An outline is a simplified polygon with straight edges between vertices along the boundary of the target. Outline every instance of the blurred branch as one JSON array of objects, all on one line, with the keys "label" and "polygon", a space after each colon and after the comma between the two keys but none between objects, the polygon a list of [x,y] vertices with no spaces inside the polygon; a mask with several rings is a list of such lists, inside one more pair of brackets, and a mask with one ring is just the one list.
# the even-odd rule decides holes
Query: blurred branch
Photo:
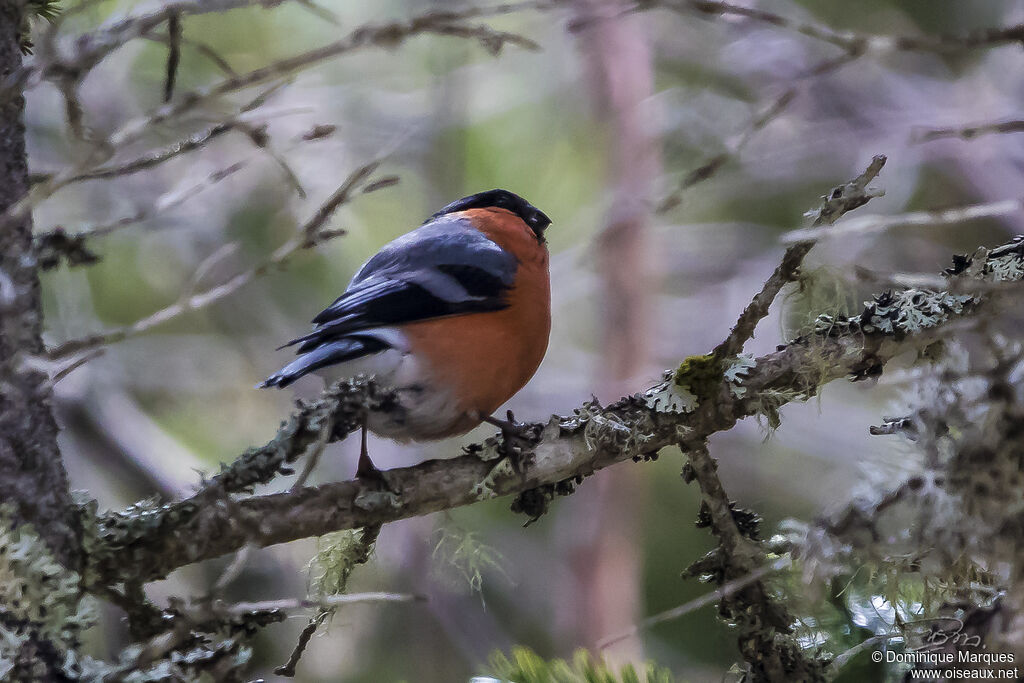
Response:
[{"label": "blurred branch", "polygon": [[[693,406],[694,380],[681,371],[645,393],[626,397],[605,408],[589,401],[568,417],[553,416],[541,429],[537,443],[525,447],[518,471],[503,461],[496,436],[455,458],[429,461],[383,473],[391,491],[384,491],[371,482],[355,480],[236,500],[230,505],[211,504],[226,492],[239,491],[269,480],[317,440],[325,414],[346,430],[355,429],[366,406],[365,384],[336,384],[314,404],[304,405],[271,442],[242,456],[248,465],[231,465],[224,473],[245,473],[188,500],[131,514],[111,515],[101,521],[103,549],[93,554],[92,576],[98,582],[157,578],[180,566],[232,552],[250,543],[265,546],[346,529],[378,524],[475,503],[492,497],[525,493],[586,476],[618,462],[641,458],[683,440],[692,444],[735,425],[743,417],[758,415],[776,416],[780,405],[813,397],[824,384],[845,377],[875,377],[892,357],[942,338],[945,326],[984,307],[984,297],[909,290],[898,295],[887,291],[868,303],[860,316],[822,325],[819,331],[785,344],[776,352],[753,360],[741,375],[719,374],[699,389],[702,400]],[[973,265],[952,277],[1019,279],[1024,273],[1024,241],[1015,241],[975,256]]]},{"label": "blurred branch", "polygon": [[661,201],[655,212],[665,213],[679,205],[687,191],[696,185],[709,179],[719,172],[727,163],[737,158],[748,144],[773,121],[780,117],[802,90],[806,89],[815,78],[832,72],[857,59],[861,53],[857,53],[824,60],[810,69],[780,95],[774,98],[763,107],[742,132],[727,143],[725,151],[715,155],[686,174],[675,189]]},{"label": "blurred branch", "polygon": [[[74,183],[88,180],[112,178],[131,174],[150,169],[183,154],[203,148],[208,142],[233,129],[239,124],[236,119],[229,119],[167,147],[149,152],[141,157],[120,164],[103,166],[66,178],[61,187]],[[33,174],[32,183],[44,182],[52,178],[53,174]]]},{"label": "blurred branch", "polygon": [[779,558],[767,565],[761,567],[744,576],[729,581],[710,592],[676,607],[659,613],[646,618],[627,631],[604,638],[597,644],[600,649],[606,648],[622,640],[636,635],[642,631],[662,623],[680,618],[724,599],[772,574],[788,568],[792,565],[792,560],[788,555]]},{"label": "blurred branch", "polygon": [[168,41],[168,53],[163,100],[166,104],[172,99],[178,69],[180,61],[183,30],[180,13],[171,13],[167,19]]},{"label": "blurred branch", "polygon": [[989,218],[1008,215],[1024,211],[1024,203],[1020,200],[1002,200],[993,202],[938,210],[911,212],[889,216],[869,215],[855,217],[840,224],[825,234],[813,227],[795,230],[784,234],[781,240],[790,244],[817,238],[821,239],[878,233],[894,227],[913,226],[935,226],[948,225],[983,218]]},{"label": "blurred branch", "polygon": [[822,233],[821,227],[826,224],[831,225],[846,213],[863,205],[882,193],[867,188],[868,184],[877,177],[886,162],[885,155],[877,155],[864,172],[850,182],[836,187],[828,194],[822,197],[823,202],[819,208],[808,213],[813,218],[812,227],[808,229],[808,238],[788,247],[780,264],[744,310],[727,338],[714,349],[713,353],[720,361],[736,355],[741,352],[746,341],[752,338],[757,324],[767,315],[771,305],[783,287],[797,279],[804,258],[816,243],[815,237]]},{"label": "blurred branch", "polygon": [[210,174],[202,180],[183,188],[176,188],[160,196],[147,207],[111,222],[79,226],[69,232],[62,225],[37,233],[33,238],[33,245],[40,267],[45,270],[57,267],[62,259],[67,261],[69,265],[88,265],[101,259],[85,246],[87,238],[104,236],[138,223],[146,221],[163,212],[181,205],[196,195],[224,180],[243,168],[249,162],[240,161]]},{"label": "blurred branch", "polygon": [[49,350],[48,356],[52,359],[62,358],[70,354],[131,338],[188,312],[201,309],[232,294],[253,280],[267,273],[273,268],[285,266],[291,258],[301,251],[313,248],[332,238],[344,234],[342,230],[325,230],[324,226],[339,207],[349,201],[357,191],[371,189],[366,185],[380,164],[380,160],[374,160],[353,171],[337,190],[322,204],[311,218],[297,229],[297,234],[276,250],[267,260],[233,277],[221,284],[196,294],[188,294],[179,301],[132,324],[85,337],[67,341]]},{"label": "blurred branch", "polygon": [[538,49],[537,44],[523,36],[493,29],[484,24],[469,24],[464,21],[469,17],[484,16],[482,10],[468,10],[464,12],[429,11],[405,21],[361,26],[337,41],[270,64],[246,73],[225,79],[218,83],[179,95],[177,102],[166,104],[147,115],[128,123],[110,137],[108,144],[115,148],[137,138],[141,132],[194,109],[207,100],[274,80],[287,77],[332,58],[368,47],[376,47],[392,49],[411,37],[423,34],[449,35],[478,41],[491,55],[497,55],[507,43],[527,49]]},{"label": "blurred branch", "polygon": [[945,138],[960,138],[966,140],[989,134],[1024,133],[1024,120],[1011,120],[1007,121],[978,124],[957,128],[942,128],[918,130],[913,136],[913,142],[925,142]]},{"label": "blurred branch", "polygon": [[726,17],[739,17],[783,28],[823,42],[829,43],[852,54],[867,52],[881,53],[906,51],[923,52],[947,52],[1017,43],[1024,41],[1024,24],[1002,27],[980,29],[960,34],[943,34],[932,36],[880,35],[836,30],[824,25],[794,19],[762,9],[713,0],[656,0],[652,3],[644,3],[644,6],[661,6],[677,11],[694,11],[706,15]]},{"label": "blurred branch", "polygon": [[217,600],[207,608],[210,613],[216,616],[231,615],[240,615],[253,612],[276,610],[292,610],[313,608],[324,609],[330,609],[350,604],[381,602],[408,602],[425,601],[426,597],[421,595],[397,593],[377,592],[367,592],[326,596],[317,600],[293,598],[255,602],[243,602],[231,604],[225,604]]},{"label": "blurred branch", "polygon": [[[205,57],[215,65],[225,74],[229,76],[236,76],[237,73],[230,64],[221,54],[208,44],[181,36],[180,39],[181,44],[194,48],[197,52]],[[143,37],[149,40],[170,46],[171,38],[169,35],[154,34],[149,34]]]},{"label": "blurred branch", "polygon": [[[246,73],[233,75],[215,84],[179,94],[176,99],[126,124],[103,140],[89,140],[93,151],[80,163],[47,178],[40,178],[28,195],[7,209],[3,216],[6,221],[23,215],[62,187],[89,174],[94,167],[107,161],[119,151],[154,127],[191,112],[210,99],[285,78],[334,57],[372,46],[393,49],[409,38],[425,34],[452,36],[477,41],[491,54],[497,56],[508,43],[526,49],[539,49],[538,45],[526,36],[494,29],[485,24],[467,23],[469,19],[500,15],[522,10],[550,7],[552,3],[527,2],[484,8],[472,8],[461,11],[428,11],[404,21],[360,26],[338,41],[270,64]],[[0,99],[44,76],[54,81],[66,98],[69,125],[79,138],[86,139],[76,92],[79,83],[105,56],[130,40],[144,35],[175,16],[221,11],[257,4],[256,0],[212,0],[205,2],[179,0],[165,3],[161,8],[150,13],[128,17],[104,29],[78,36],[71,55],[61,57],[55,49],[41,50],[35,63],[8,77],[0,91]],[[260,6],[273,6],[284,0],[262,0]],[[48,33],[51,42],[60,23],[56,21]],[[294,174],[285,167],[294,185]]]}]

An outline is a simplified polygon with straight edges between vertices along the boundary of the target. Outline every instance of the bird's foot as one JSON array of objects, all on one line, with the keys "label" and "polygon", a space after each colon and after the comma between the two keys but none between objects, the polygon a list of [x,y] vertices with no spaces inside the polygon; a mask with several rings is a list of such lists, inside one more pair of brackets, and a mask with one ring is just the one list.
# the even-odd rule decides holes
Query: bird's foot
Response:
[{"label": "bird's foot", "polygon": [[356,479],[382,490],[398,495],[398,491],[395,490],[388,481],[383,471],[377,468],[364,450],[360,455],[356,473]]},{"label": "bird's foot", "polygon": [[513,412],[509,409],[504,420],[491,416],[483,416],[481,420],[501,429],[502,439],[500,450],[503,455],[508,458],[514,469],[519,474],[523,473],[523,459],[525,450],[533,446],[538,442],[540,437],[538,425],[529,423],[517,422],[514,417]]}]

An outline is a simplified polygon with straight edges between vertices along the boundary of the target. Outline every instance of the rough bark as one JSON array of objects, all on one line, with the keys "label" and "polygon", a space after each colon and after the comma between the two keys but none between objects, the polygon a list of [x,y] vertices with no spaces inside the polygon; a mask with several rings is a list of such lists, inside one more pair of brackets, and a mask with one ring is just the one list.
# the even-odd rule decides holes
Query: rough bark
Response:
[{"label": "rough bark", "polygon": [[[29,360],[43,351],[41,336],[42,317],[39,280],[32,252],[31,215],[25,214],[0,216],[0,501],[11,504],[16,521],[33,525],[55,555],[67,568],[77,571],[81,563],[80,532],[57,442],[57,427],[51,411],[46,375],[31,367]],[[8,212],[28,191],[28,178],[23,117],[25,99],[19,94],[0,101],[0,212]],[[21,66],[20,37],[24,8],[24,2],[0,3],[0,76],[6,77]]]}]

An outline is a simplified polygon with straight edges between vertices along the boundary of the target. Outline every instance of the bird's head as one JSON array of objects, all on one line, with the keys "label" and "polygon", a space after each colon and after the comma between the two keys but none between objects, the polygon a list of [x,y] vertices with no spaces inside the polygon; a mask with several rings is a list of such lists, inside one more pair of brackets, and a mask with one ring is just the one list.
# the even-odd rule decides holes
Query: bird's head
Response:
[{"label": "bird's head", "polygon": [[452,213],[471,209],[490,208],[498,208],[507,210],[519,217],[533,232],[539,242],[544,243],[544,231],[550,225],[551,221],[542,211],[532,205],[522,197],[504,189],[494,189],[465,197],[449,204],[432,216],[430,220]]}]

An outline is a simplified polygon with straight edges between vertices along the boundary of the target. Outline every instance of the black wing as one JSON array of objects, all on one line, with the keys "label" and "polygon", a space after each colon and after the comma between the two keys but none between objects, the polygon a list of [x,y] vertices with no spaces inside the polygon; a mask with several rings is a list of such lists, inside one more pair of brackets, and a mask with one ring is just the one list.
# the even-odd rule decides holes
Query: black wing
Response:
[{"label": "black wing", "polygon": [[508,306],[507,295],[513,284],[518,264],[517,259],[460,218],[441,217],[389,243],[360,269],[343,295],[313,319],[315,326],[311,333],[290,341],[283,346],[298,345],[297,353],[304,355],[265,382],[263,386],[285,386],[298,377],[317,368],[366,355],[386,348],[388,344],[373,333],[373,329],[434,318],[470,313],[500,310]]}]

